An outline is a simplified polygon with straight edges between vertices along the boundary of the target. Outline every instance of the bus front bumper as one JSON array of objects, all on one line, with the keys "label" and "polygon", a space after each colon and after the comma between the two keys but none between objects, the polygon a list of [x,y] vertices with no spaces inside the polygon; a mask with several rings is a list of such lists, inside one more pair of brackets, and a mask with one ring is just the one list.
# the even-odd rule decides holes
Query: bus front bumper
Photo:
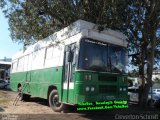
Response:
[{"label": "bus front bumper", "polygon": [[75,95],[75,104],[76,104],[80,102],[93,102],[102,101],[106,101],[121,100],[127,100],[128,102],[128,97],[129,99],[128,95]]}]

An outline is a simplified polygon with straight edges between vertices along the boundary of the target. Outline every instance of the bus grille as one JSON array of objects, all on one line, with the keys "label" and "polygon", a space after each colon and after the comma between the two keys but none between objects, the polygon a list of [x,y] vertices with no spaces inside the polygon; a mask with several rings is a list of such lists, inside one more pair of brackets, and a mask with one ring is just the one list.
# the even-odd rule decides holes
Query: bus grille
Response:
[{"label": "bus grille", "polygon": [[113,85],[100,85],[99,88],[99,93],[115,93],[117,90],[117,86]]},{"label": "bus grille", "polygon": [[98,79],[99,81],[110,82],[117,82],[117,77],[115,76],[104,76],[100,75],[99,77],[98,75]]}]

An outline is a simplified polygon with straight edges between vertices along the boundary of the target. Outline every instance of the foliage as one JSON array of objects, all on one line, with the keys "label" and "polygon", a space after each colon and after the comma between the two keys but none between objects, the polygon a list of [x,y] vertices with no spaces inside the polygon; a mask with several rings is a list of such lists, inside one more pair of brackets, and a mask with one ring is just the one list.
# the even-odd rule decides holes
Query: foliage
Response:
[{"label": "foliage", "polygon": [[160,79],[157,77],[154,79],[155,83],[160,83]]},{"label": "foliage", "polygon": [[78,19],[81,19],[95,23],[100,25],[99,29],[103,29],[103,27],[107,27],[119,29],[124,25],[121,23],[126,21],[125,14],[128,11],[125,11],[125,0],[118,1],[114,0],[60,0],[1,0],[1,5],[5,14],[9,19],[9,23],[11,34],[11,36],[14,41],[18,41],[22,42],[27,45],[33,43],[38,40],[44,38],[53,33],[67,26]]},{"label": "foliage", "polygon": [[128,72],[128,76],[131,77],[139,77],[139,73],[134,69],[134,70]]},{"label": "foliage", "polygon": [[160,52],[159,46],[160,40],[160,36],[158,35],[158,31],[160,27],[160,1],[156,0],[131,0],[129,6],[129,12],[130,24],[128,29],[127,30],[127,36],[129,36],[129,52],[132,53],[132,63],[137,66],[139,67],[139,74],[142,80],[142,85],[141,87],[143,92],[141,92],[142,94],[140,98],[140,103],[144,105],[145,106],[146,104],[149,90],[152,85],[152,73],[155,65],[159,63],[158,61],[160,57],[159,50]]}]

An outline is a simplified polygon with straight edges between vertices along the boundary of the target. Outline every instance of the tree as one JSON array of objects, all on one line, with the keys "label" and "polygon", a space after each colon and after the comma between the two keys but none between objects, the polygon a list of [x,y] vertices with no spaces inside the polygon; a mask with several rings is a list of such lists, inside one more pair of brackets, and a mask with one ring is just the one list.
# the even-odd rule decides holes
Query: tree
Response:
[{"label": "tree", "polygon": [[[131,2],[129,6],[129,17],[131,22],[127,30],[127,33],[130,39],[129,40],[129,46],[131,53],[134,53],[132,57],[133,57],[133,64],[136,64],[134,65],[139,66],[139,74],[142,80],[142,84],[141,88],[142,92],[140,99],[140,104],[146,107],[148,95],[149,90],[152,85],[152,76],[153,68],[155,64],[158,64],[158,62],[155,62],[159,59],[160,55],[158,54],[159,48],[160,36],[158,36],[158,30],[160,27],[160,10],[159,5],[160,7],[160,1],[156,0],[132,0],[129,2]],[[145,67],[147,68],[145,72]],[[145,74],[146,72],[146,76],[145,78]]]},{"label": "tree", "polygon": [[[12,38],[15,41],[19,41],[24,43],[24,45],[32,44],[38,40],[44,38],[58,30],[70,24],[78,19],[82,19],[88,21],[99,24],[99,30],[103,30],[105,28],[117,29],[121,31],[127,35],[129,44],[128,43],[129,51],[132,55],[132,64],[139,67],[139,74],[142,80],[142,93],[140,101],[141,104],[146,105],[149,89],[152,84],[152,80],[151,82],[153,67],[158,63],[157,61],[160,57],[159,53],[160,41],[157,32],[160,26],[160,1],[158,0],[104,0],[43,0],[1,0],[0,4],[6,16],[9,20],[9,24]],[[148,69],[145,72],[145,66]],[[147,73],[147,77],[145,77],[145,73]]]},{"label": "tree", "polygon": [[[78,19],[82,19],[88,21],[98,24],[103,25],[110,27],[111,26],[117,28],[119,28],[116,26],[121,26],[121,23],[125,21],[124,16],[124,11],[122,15],[122,9],[124,10],[125,3],[124,0],[119,1],[111,0],[58,0],[1,0],[1,6],[6,16],[9,20],[9,24],[11,33],[11,36],[14,41],[19,41],[23,43],[26,45],[31,44],[37,41],[38,40],[42,39],[72,23]],[[114,21],[112,20],[116,21],[118,22],[112,22]]]},{"label": "tree", "polygon": [[154,79],[155,83],[160,83],[160,79],[157,77]]}]

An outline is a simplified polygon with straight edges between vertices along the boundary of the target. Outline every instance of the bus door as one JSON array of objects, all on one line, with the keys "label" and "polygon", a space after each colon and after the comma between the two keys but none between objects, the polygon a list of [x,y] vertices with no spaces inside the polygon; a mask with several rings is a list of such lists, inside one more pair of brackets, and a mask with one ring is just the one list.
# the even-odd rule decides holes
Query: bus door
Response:
[{"label": "bus door", "polygon": [[24,91],[27,91],[25,92],[30,93],[30,86],[31,76],[31,72],[27,71],[26,74],[26,81],[24,83]]},{"label": "bus door", "polygon": [[64,66],[63,82],[63,98],[62,96],[63,102],[68,102],[72,103],[73,102],[74,94],[73,96],[74,92],[74,81],[75,65],[75,57],[76,53],[75,55],[76,49],[75,44],[70,44],[72,45],[67,45],[65,48]]},{"label": "bus door", "polygon": [[26,73],[26,82],[30,82],[31,80],[31,73],[32,72],[28,71]]}]

